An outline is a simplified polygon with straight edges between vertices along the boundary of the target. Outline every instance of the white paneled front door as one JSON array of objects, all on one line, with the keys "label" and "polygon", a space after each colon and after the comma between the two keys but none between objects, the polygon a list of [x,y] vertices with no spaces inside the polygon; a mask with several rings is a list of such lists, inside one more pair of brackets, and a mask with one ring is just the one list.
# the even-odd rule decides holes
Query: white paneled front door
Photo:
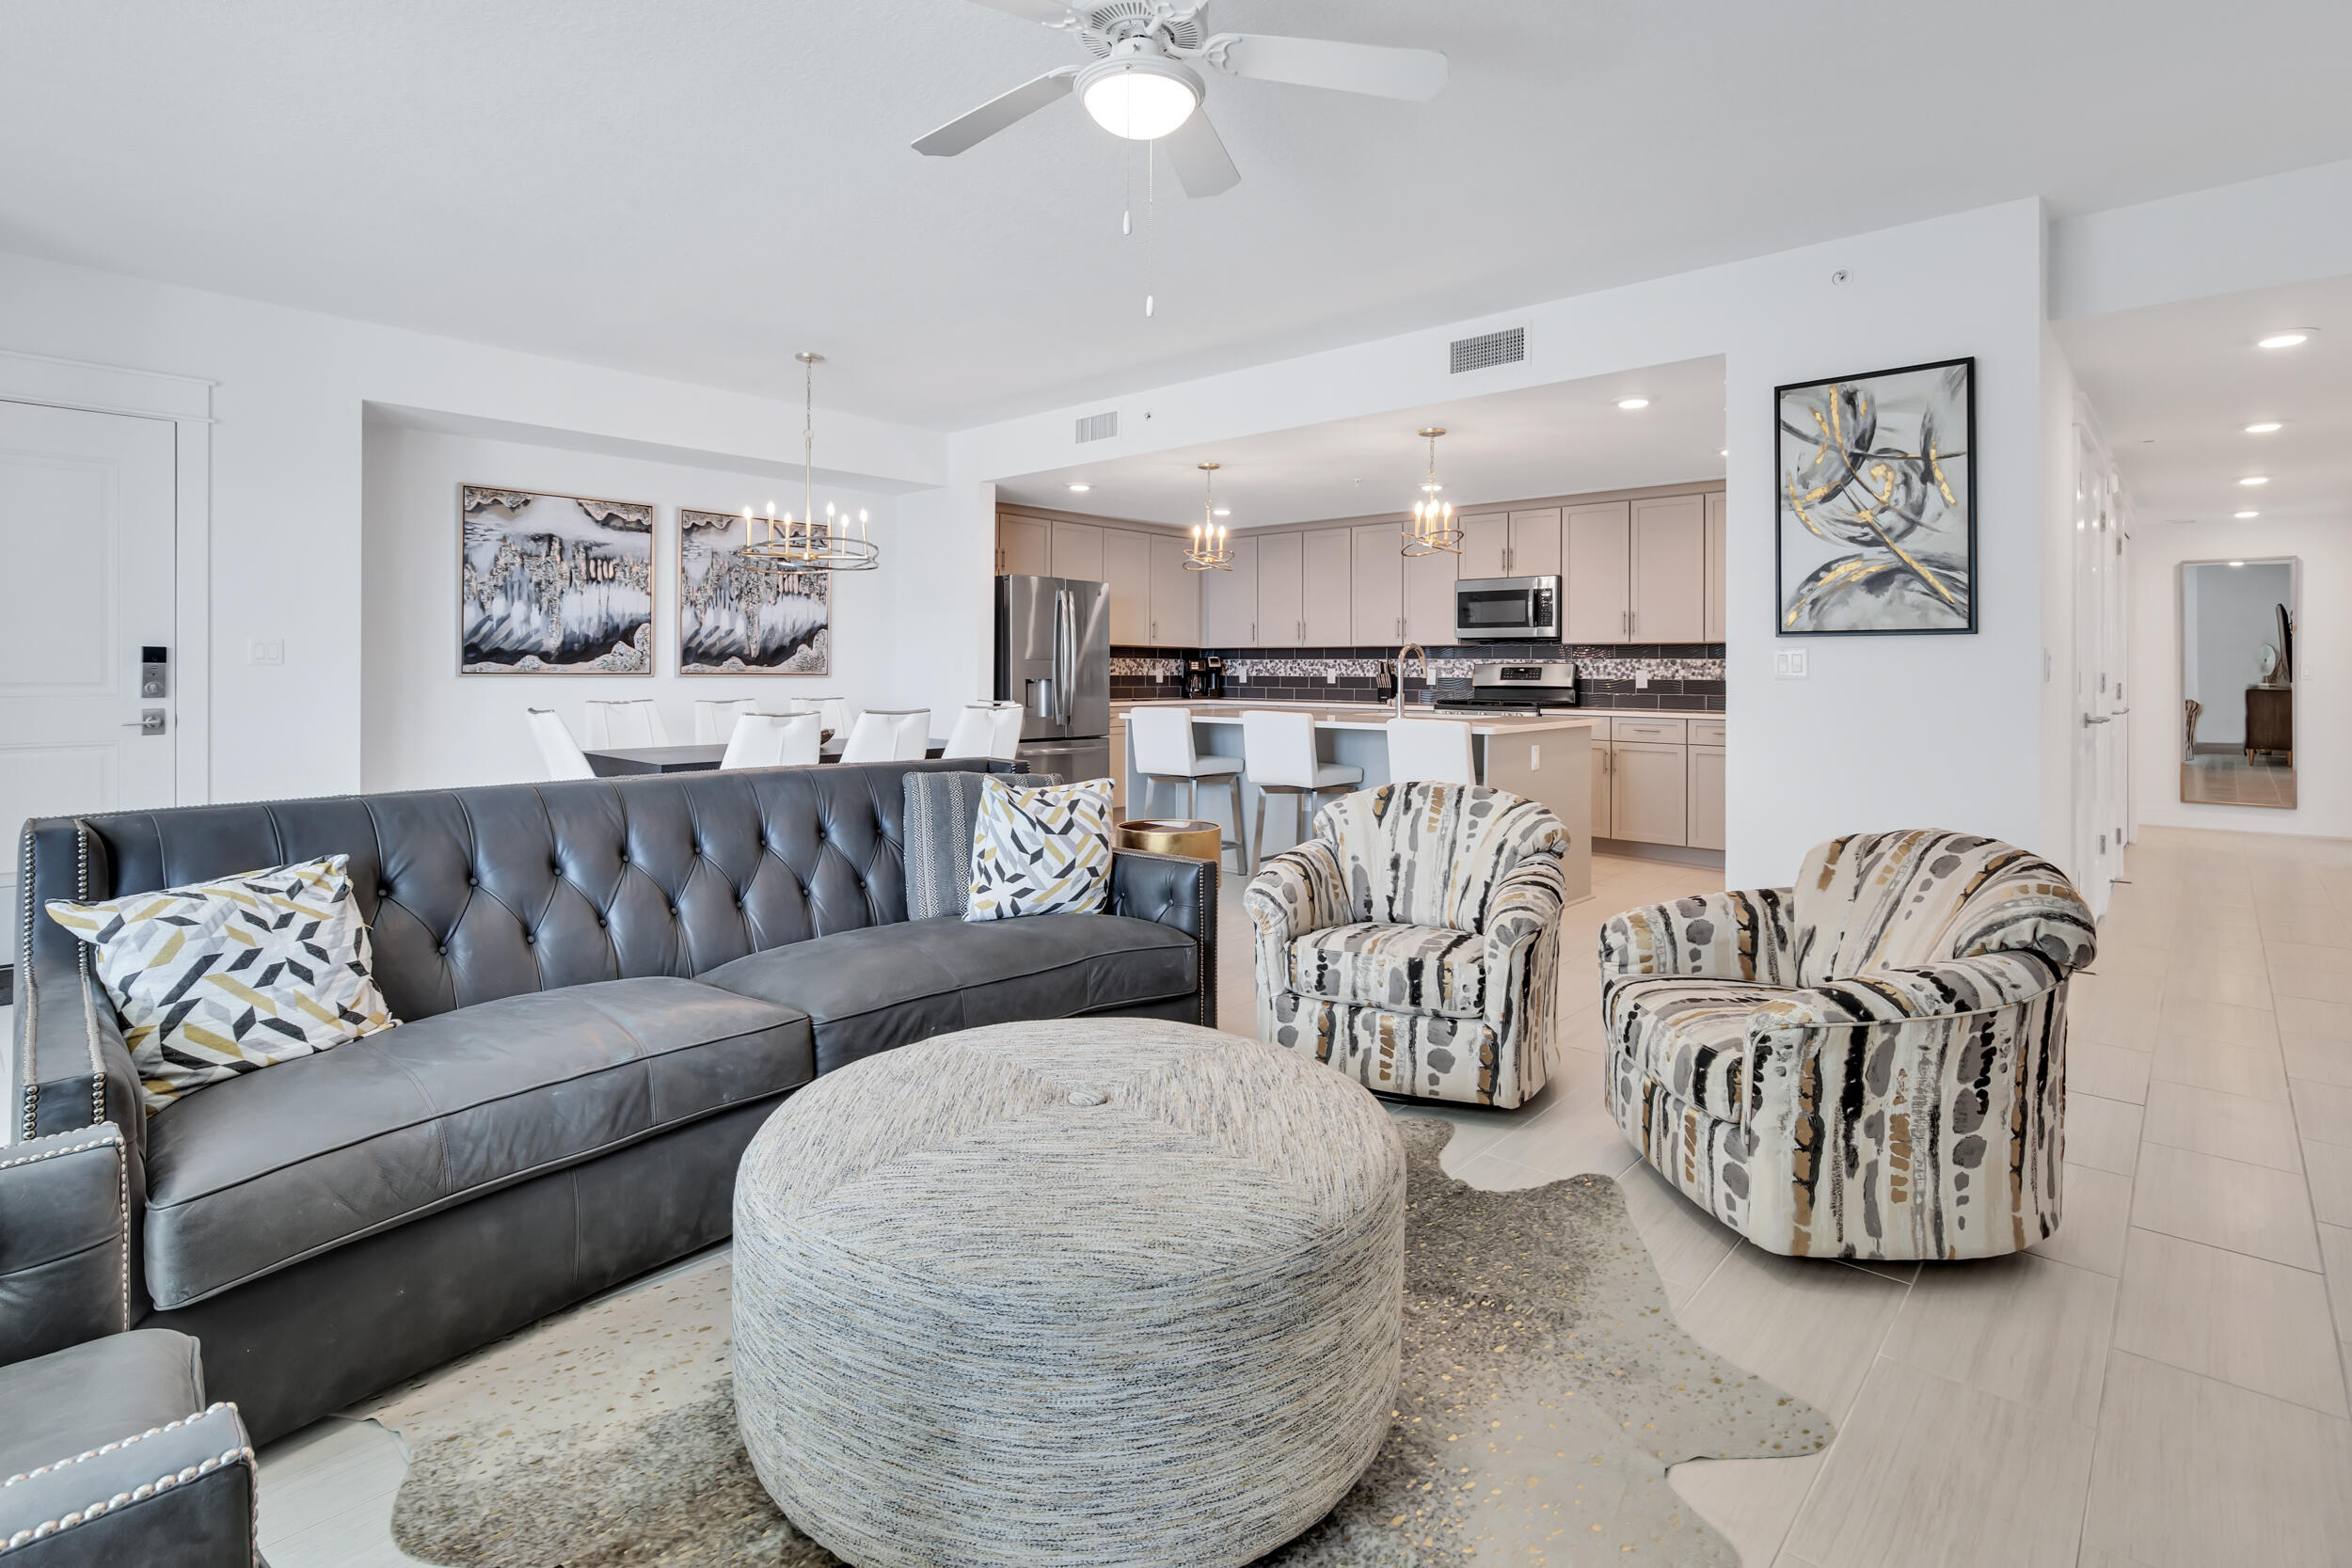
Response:
[{"label": "white paneled front door", "polygon": [[[11,963],[21,952],[22,900],[14,839],[27,817],[170,805],[174,802],[179,652],[175,626],[175,425],[165,420],[0,402],[0,823],[10,838],[0,884],[6,891]],[[166,696],[141,698],[142,651],[167,650]],[[143,710],[164,716],[158,733],[142,732]]]}]

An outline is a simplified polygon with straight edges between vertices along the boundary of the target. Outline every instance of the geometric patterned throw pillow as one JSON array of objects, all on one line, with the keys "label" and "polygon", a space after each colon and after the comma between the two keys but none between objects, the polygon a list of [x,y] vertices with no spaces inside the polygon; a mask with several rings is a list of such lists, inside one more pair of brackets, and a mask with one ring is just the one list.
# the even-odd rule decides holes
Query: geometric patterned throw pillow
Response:
[{"label": "geometric patterned throw pillow", "polygon": [[1073,784],[1012,788],[992,774],[984,784],[972,847],[970,893],[964,917],[969,922],[1059,912],[1094,912],[1107,906],[1112,857],[1111,815],[1112,780],[1105,778]]},{"label": "geometric patterned throw pillow", "polygon": [[352,898],[347,856],[340,856],[96,903],[48,902],[49,916],[95,949],[96,970],[119,1016],[149,1115],[197,1088],[288,1059],[313,1053],[397,1024],[373,979],[370,934]]}]

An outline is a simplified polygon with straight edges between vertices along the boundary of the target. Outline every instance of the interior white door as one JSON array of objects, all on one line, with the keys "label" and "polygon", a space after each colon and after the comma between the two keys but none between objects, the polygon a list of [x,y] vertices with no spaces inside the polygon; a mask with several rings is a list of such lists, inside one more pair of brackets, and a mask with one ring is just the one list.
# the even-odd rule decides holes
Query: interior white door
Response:
[{"label": "interior white door", "polygon": [[[27,817],[168,806],[174,802],[177,704],[175,427],[167,420],[0,402],[0,820],[11,836]],[[9,956],[19,952],[17,860],[12,842],[0,873],[10,930]],[[165,650],[164,695],[142,698],[142,652]],[[142,712],[160,716],[151,734],[142,729]]]},{"label": "interior white door", "polygon": [[2077,425],[2074,455],[2074,863],[2077,884],[2096,913],[2103,912],[2121,851],[2112,837],[2115,822],[2109,756],[2105,732],[2114,726],[2111,672],[2106,667],[2108,562],[2112,560],[2106,464],[2089,433]]}]

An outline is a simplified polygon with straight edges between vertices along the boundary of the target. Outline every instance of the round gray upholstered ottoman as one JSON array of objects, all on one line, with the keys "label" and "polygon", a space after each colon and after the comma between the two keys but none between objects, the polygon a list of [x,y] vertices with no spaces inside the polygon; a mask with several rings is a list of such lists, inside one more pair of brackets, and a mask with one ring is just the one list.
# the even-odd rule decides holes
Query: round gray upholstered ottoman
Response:
[{"label": "round gray upholstered ottoman", "polygon": [[734,1383],[741,1433],[761,1481],[795,1525],[854,1565],[1244,1564],[1295,1535],[1330,1509],[1372,1461],[1391,1422],[1399,1375],[1406,1179],[1401,1141],[1374,1097],[1342,1075],[1279,1048],[1175,1022],[1104,1020],[990,1026],[884,1053],[821,1078],[781,1106],[746,1150],[735,1205]]}]

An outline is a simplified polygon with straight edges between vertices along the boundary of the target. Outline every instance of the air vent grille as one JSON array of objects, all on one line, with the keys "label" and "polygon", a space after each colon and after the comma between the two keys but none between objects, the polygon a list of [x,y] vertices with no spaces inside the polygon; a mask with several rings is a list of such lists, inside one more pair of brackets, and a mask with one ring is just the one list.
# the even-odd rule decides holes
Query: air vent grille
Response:
[{"label": "air vent grille", "polygon": [[1523,361],[1525,357],[1525,328],[1513,328],[1455,341],[1451,345],[1451,372],[1457,373]]},{"label": "air vent grille", "polygon": [[1075,422],[1075,440],[1082,443],[1115,437],[1119,433],[1119,416],[1116,410],[1077,419]]}]

